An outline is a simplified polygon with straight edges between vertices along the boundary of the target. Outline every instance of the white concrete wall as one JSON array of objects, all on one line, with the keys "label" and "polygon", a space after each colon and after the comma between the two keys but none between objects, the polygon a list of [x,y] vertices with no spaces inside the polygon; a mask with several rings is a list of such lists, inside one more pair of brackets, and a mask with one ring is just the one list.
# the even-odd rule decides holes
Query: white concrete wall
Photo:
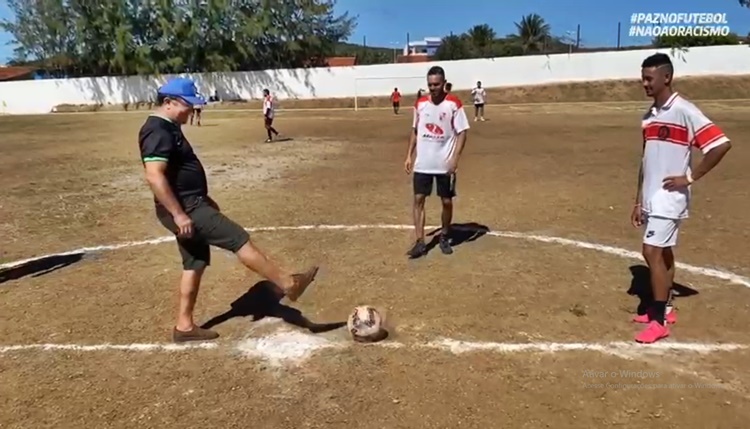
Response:
[{"label": "white concrete wall", "polygon": [[[395,86],[404,93],[411,93],[424,86],[427,68],[435,64],[444,67],[449,81],[453,82],[455,90],[469,89],[480,79],[485,87],[515,86],[563,82],[636,78],[640,75],[640,64],[643,59],[658,50],[635,50],[627,51],[543,56],[509,57],[444,62],[285,70],[270,70],[254,72],[214,73],[193,76],[202,92],[211,95],[216,88],[223,99],[259,99],[263,88],[269,88],[279,99],[340,98],[362,96],[388,95]],[[131,103],[148,100],[154,97],[155,89],[169,76],[153,77],[133,76],[4,82],[0,83],[0,113],[11,114],[49,113],[55,106],[66,104],[78,105]],[[728,75],[750,74],[750,46],[739,45],[696,48],[691,48],[686,52],[659,51],[672,55],[677,76]]]}]

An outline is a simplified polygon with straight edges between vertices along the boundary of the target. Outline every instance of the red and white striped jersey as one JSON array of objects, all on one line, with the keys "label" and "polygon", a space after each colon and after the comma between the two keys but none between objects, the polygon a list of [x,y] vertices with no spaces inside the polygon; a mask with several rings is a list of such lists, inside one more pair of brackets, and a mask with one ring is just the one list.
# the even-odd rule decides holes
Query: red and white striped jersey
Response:
[{"label": "red and white striped jersey", "polygon": [[274,101],[272,95],[267,95],[269,96],[264,97],[263,106],[263,112],[264,116],[270,118],[271,120],[274,116]]},{"label": "red and white striped jersey", "polygon": [[417,100],[414,111],[413,127],[416,131],[416,156],[414,166],[414,172],[428,174],[446,174],[448,170],[448,162],[456,149],[457,135],[470,128],[468,120],[460,100],[449,93],[440,104],[435,105],[429,95]]},{"label": "red and white striped jersey", "polygon": [[642,119],[643,142],[644,146],[642,164],[643,172],[642,205],[643,211],[653,216],[675,219],[688,218],[691,193],[690,188],[680,190],[670,191],[663,188],[663,181],[666,177],[686,175],[691,172],[692,148],[698,148],[704,155],[714,148],[729,141],[721,129],[703,114],[699,108],[675,92],[660,110],[652,106]]}]

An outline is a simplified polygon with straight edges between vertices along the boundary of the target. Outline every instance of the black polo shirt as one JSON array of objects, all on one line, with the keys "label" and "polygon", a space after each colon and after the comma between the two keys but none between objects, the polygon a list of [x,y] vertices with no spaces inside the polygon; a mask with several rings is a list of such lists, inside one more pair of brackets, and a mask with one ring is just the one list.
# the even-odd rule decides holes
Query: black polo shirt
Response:
[{"label": "black polo shirt", "polygon": [[157,161],[167,161],[166,177],[174,195],[184,205],[187,198],[208,195],[208,187],[206,173],[200,161],[194,152],[192,147],[182,132],[179,125],[165,118],[155,115],[150,115],[139,131],[139,146],[143,163]]}]

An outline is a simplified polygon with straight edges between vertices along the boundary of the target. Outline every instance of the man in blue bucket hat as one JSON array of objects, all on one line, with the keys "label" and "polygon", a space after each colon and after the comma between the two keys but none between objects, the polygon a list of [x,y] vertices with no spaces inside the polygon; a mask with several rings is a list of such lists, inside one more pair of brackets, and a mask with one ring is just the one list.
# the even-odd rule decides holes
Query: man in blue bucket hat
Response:
[{"label": "man in blue bucket hat", "polygon": [[177,321],[172,333],[174,342],[214,340],[219,336],[216,332],[198,327],[194,322],[193,313],[202,276],[210,261],[210,246],[215,246],[233,252],[244,265],[272,282],[275,288],[274,293],[280,298],[286,296],[295,302],[314,280],[318,270],[315,266],[300,274],[292,274],[277,265],[252,243],[245,229],[221,213],[218,205],[209,195],[205,170],[182,131],[181,125],[186,124],[195,106],[204,104],[205,100],[198,95],[194,81],[187,78],[174,78],[157,90],[157,108],[146,120],[139,133],[139,143],[146,179],[154,195],[156,215],[162,225],[174,233],[182,259],[183,270],[179,287],[179,307]]}]

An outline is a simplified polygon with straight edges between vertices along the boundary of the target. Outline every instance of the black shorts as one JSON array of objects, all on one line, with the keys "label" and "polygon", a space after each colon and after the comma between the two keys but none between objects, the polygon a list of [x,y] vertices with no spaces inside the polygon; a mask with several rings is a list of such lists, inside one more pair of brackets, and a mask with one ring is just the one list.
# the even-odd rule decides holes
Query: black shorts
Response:
[{"label": "black shorts", "polygon": [[[178,249],[181,255],[184,270],[200,270],[210,265],[210,246],[215,246],[232,252],[236,252],[249,241],[249,234],[246,230],[210,205],[204,197],[192,197],[185,202],[185,211],[193,222],[193,236],[189,238],[177,238]],[[171,215],[164,207],[157,205],[156,214],[161,224],[173,233],[177,232],[177,227]]]},{"label": "black shorts", "polygon": [[456,174],[430,174],[415,172],[413,175],[413,180],[414,194],[427,196],[431,195],[434,181],[436,184],[436,192],[439,197],[444,198],[452,198],[456,196]]},{"label": "black shorts", "polygon": [[398,107],[400,106],[400,102],[393,102],[392,104],[394,108]]},{"label": "black shorts", "polygon": [[482,108],[484,107],[484,103],[476,103],[474,104],[475,108]]}]

